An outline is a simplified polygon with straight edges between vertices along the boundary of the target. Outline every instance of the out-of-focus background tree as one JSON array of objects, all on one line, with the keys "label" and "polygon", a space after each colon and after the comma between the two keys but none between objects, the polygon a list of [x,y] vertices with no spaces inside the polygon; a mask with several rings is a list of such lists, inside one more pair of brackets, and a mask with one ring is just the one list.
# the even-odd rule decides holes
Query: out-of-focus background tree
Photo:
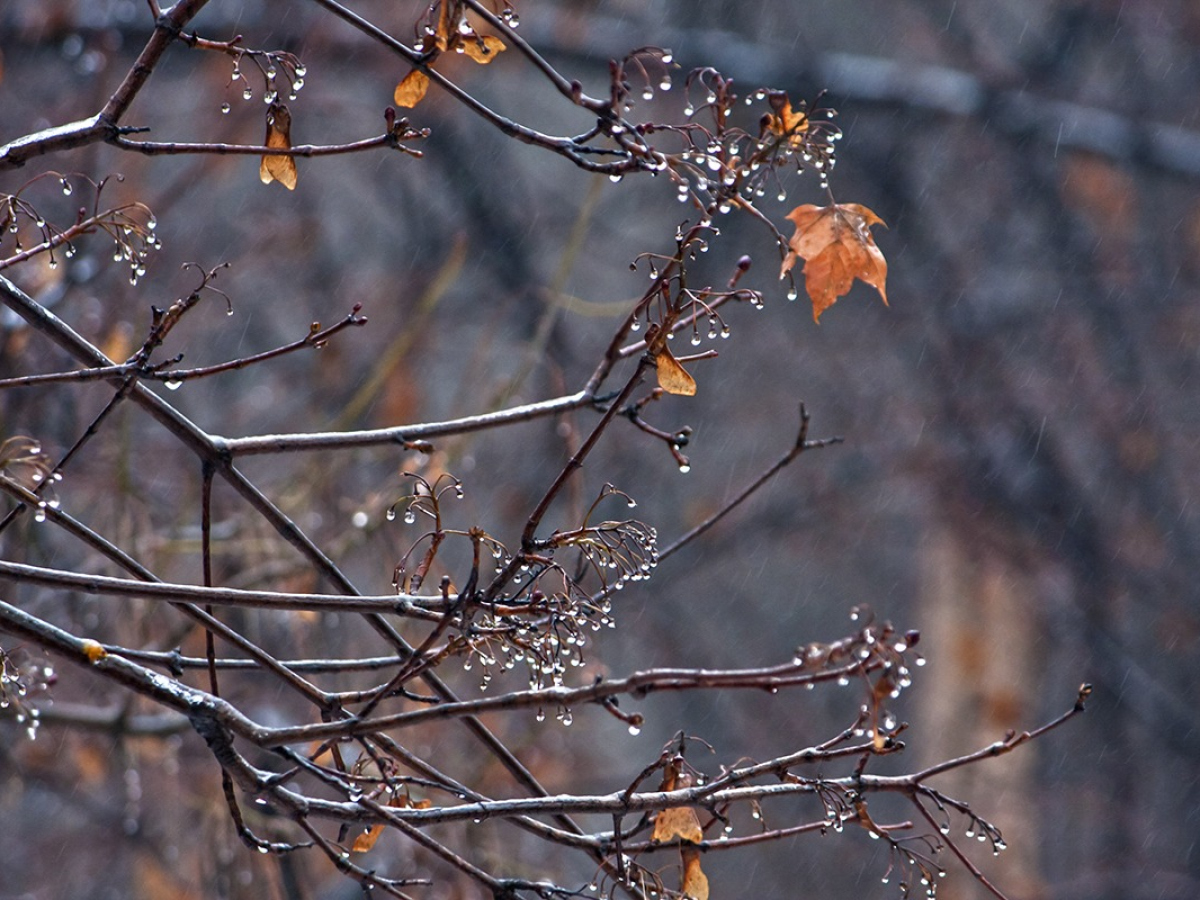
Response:
[{"label": "out-of-focus background tree", "polygon": [[[693,426],[689,474],[633,438],[605,443],[588,467],[640,500],[663,535],[693,526],[789,445],[798,399],[812,412],[814,433],[844,435],[846,445],[807,457],[712,534],[703,554],[665,562],[596,653],[612,673],[636,664],[728,665],[785,658],[804,640],[839,630],[856,603],[921,633],[927,664],[901,711],[913,724],[909,755],[929,761],[968,751],[1057,714],[1085,679],[1098,689],[1087,717],[1020,752],[945,781],[1003,828],[1011,850],[983,867],[1014,898],[1146,900],[1200,895],[1200,717],[1193,699],[1200,663],[1200,10],[1189,0],[757,0],[524,0],[518,7],[526,37],[591,90],[606,84],[608,59],[644,43],[670,47],[682,69],[713,64],[748,90],[767,85],[838,108],[845,135],[831,186],[838,199],[869,204],[890,226],[878,239],[891,262],[887,309],[860,287],[816,324],[774,284],[778,256],[764,230],[734,220],[701,270],[717,281],[747,249],[756,261],[746,280],[772,293],[766,311],[739,310],[718,362],[696,366],[704,404],[664,406],[663,427]],[[89,338],[123,359],[139,342],[151,302],[163,306],[191,286],[181,262],[233,263],[219,284],[234,298],[234,317],[212,302],[169,349],[196,365],[286,342],[362,303],[372,325],[326,347],[241,376],[186,385],[170,399],[200,424],[234,436],[326,426],[372,427],[444,418],[575,389],[646,275],[626,266],[640,251],[668,251],[678,217],[671,184],[615,185],[506,139],[433,92],[411,118],[432,130],[424,160],[366,155],[302,161],[295,193],[260,185],[254,158],[143,159],[98,145],[69,160],[72,172],[122,173],[160,217],[164,248],[139,287],[99,257],[12,275],[43,303],[62,303]],[[32,744],[0,724],[0,898],[270,896],[287,889],[288,869],[263,869],[232,836],[220,799],[177,783],[191,736],[169,746],[45,729]],[[382,593],[403,543],[394,531],[352,525],[360,509],[378,521],[406,465],[442,466],[468,483],[465,511],[515,528],[574,438],[570,424],[538,422],[504,435],[449,441],[431,463],[366,452],[247,471],[302,519],[314,496],[341,518],[301,524],[342,541],[355,576]],[[144,34],[144,3],[8,0],[0,9],[0,141],[90,113],[129,66]],[[529,765],[552,784],[558,771],[611,791],[679,728],[754,757],[822,738],[846,711],[833,693],[783,714],[766,699],[649,698],[641,737],[575,728],[531,746]],[[211,37],[253,32],[305,59],[309,83],[292,107],[294,140],[316,143],[374,131],[403,67],[300,1],[211,5],[195,24]],[[138,549],[161,574],[195,579],[196,477],[182,453],[133,438],[108,452],[106,478],[72,488],[116,534],[137,532],[112,483],[153,499],[157,527]],[[712,863],[713,896],[891,897],[864,834],[797,839]],[[227,60],[175,48],[131,118],[174,140],[260,140],[261,98],[243,101]],[[280,588],[303,576],[285,549],[218,493],[219,581]],[[560,119],[529,74],[502,59],[484,68],[458,62],[454,77],[514,118],[564,133],[588,127]],[[0,416],[6,433],[69,434],[106,400],[72,388],[48,408],[44,394],[7,391]],[[3,375],[66,366],[15,321],[2,321]],[[333,896],[346,887],[318,864],[297,896]],[[966,873],[951,871],[941,897],[980,896]],[[771,215],[824,196],[809,177]],[[410,21],[406,4],[362,2],[380,20]],[[646,105],[680,103],[679,86]]]}]

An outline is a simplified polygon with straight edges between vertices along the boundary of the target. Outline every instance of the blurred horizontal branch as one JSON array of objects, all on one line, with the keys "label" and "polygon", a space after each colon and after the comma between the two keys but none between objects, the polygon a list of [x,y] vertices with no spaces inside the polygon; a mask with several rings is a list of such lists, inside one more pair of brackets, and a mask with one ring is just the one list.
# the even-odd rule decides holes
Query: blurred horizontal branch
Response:
[{"label": "blurred horizontal branch", "polygon": [[[839,108],[851,100],[891,106],[925,116],[930,113],[983,120],[987,128],[1016,139],[1031,139],[1054,149],[1086,151],[1132,165],[1143,166],[1190,178],[1200,178],[1200,132],[1162,123],[1154,123],[1100,107],[1053,99],[1018,87],[995,84],[980,76],[954,68],[838,51],[798,53],[794,44],[772,44],[720,30],[674,27],[668,22],[655,27],[656,38],[672,50],[685,69],[698,59],[735,78],[747,91],[761,86],[814,93],[827,90]],[[548,55],[582,56],[598,66],[620,56],[639,41],[640,28],[627,20],[590,13],[586,31],[565,28],[548,8],[522,28],[528,37]],[[580,35],[579,42],[565,43],[563,35]],[[565,10],[557,11],[559,19],[571,14]]]}]

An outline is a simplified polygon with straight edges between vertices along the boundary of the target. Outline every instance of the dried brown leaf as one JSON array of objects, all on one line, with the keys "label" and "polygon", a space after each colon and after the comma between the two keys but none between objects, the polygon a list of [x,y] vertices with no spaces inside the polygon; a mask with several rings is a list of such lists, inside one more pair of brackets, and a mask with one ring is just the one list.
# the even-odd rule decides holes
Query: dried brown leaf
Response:
[{"label": "dried brown leaf", "polygon": [[463,53],[479,64],[488,64],[501,52],[506,49],[505,44],[497,37],[489,35],[484,36],[474,35],[464,35],[461,42]]},{"label": "dried brown leaf", "polygon": [[795,224],[797,230],[789,242],[790,250],[781,267],[781,279],[789,272],[799,257],[805,260],[804,272],[806,288],[813,305],[814,319],[819,321],[820,314],[848,291],[857,277],[876,289],[887,306],[886,287],[887,264],[870,231],[871,226],[884,223],[871,209],[857,204],[834,204],[825,208],[807,204],[796,208],[786,217]]},{"label": "dried brown leaf", "polygon": [[385,827],[383,824],[377,824],[372,826],[366,831],[358,835],[351,848],[351,853],[362,853],[369,852],[374,846]]},{"label": "dried brown leaf", "polygon": [[698,817],[694,809],[690,807],[677,807],[663,810],[657,814],[651,840],[658,843],[667,843],[677,839],[691,843],[698,843],[703,840],[703,834]]},{"label": "dried brown leaf", "polygon": [[802,111],[793,110],[787,94],[776,94],[771,96],[770,103],[775,112],[767,117],[767,130],[781,137],[787,137],[790,144],[797,147],[803,143],[803,134],[808,131],[809,121],[807,114]]},{"label": "dried brown leaf", "polygon": [[[277,155],[265,154],[260,165],[260,179],[265,184],[277,181],[289,190],[294,190],[297,183],[297,170],[294,158],[289,155]],[[267,112],[267,129],[264,145],[271,148],[291,149],[290,131],[291,121],[290,112],[286,104],[272,103]]]},{"label": "dried brown leaf", "polygon": [[424,97],[429,87],[430,79],[425,73],[418,69],[412,69],[398,84],[395,89],[393,98],[396,105],[400,107],[411,108],[416,106]]},{"label": "dried brown leaf", "polygon": [[700,852],[694,848],[683,849],[684,871],[681,889],[682,895],[693,900],[708,900],[709,894],[708,879],[701,869],[700,860]]},{"label": "dried brown leaf", "polygon": [[660,387],[668,393],[687,396],[693,396],[696,392],[696,384],[693,378],[674,357],[665,344],[657,354],[657,376]]}]

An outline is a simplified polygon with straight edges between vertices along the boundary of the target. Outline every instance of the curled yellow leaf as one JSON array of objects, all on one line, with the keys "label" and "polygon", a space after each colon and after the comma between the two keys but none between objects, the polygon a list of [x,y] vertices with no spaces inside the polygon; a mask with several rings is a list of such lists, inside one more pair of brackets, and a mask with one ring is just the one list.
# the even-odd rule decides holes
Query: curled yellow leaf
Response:
[{"label": "curled yellow leaf", "polygon": [[82,643],[82,649],[89,662],[94,664],[105,658],[108,654],[106,650],[96,641],[89,639],[85,639]]}]

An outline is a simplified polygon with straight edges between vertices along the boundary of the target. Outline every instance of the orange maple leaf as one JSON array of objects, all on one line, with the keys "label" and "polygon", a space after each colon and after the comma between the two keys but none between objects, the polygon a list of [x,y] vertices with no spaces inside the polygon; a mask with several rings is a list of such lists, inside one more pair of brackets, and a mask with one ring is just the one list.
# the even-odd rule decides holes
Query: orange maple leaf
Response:
[{"label": "orange maple leaf", "polygon": [[875,288],[887,306],[886,287],[887,264],[870,231],[872,225],[886,225],[871,209],[858,204],[833,204],[827,207],[806,204],[796,208],[786,217],[796,225],[796,231],[789,243],[790,250],[782,264],[780,278],[784,277],[792,268],[798,258],[804,259],[805,286],[813,305],[814,320],[818,321],[822,312],[849,291],[856,277]]}]

